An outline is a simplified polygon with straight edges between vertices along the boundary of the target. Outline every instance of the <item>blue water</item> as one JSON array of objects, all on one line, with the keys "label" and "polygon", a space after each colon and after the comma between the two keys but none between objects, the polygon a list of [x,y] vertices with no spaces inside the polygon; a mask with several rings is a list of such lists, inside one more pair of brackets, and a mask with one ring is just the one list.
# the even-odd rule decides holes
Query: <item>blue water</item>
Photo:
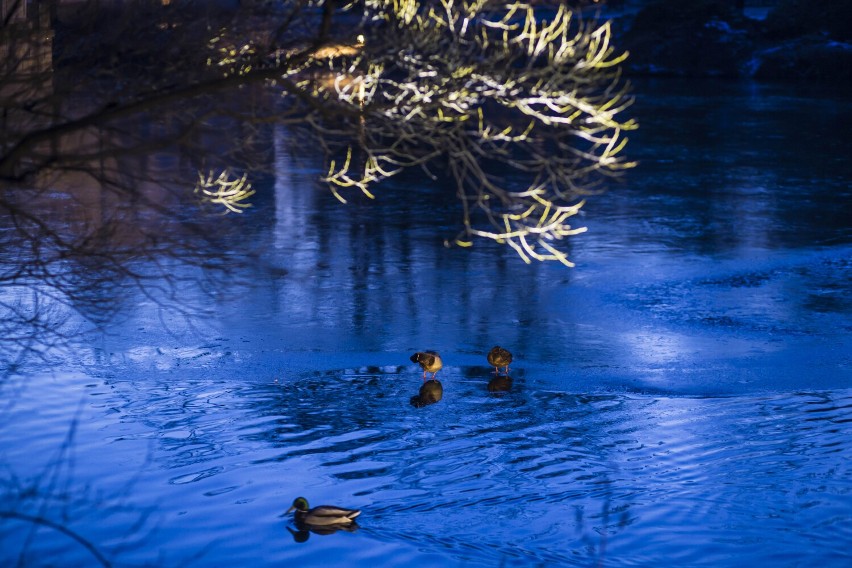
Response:
[{"label": "blue water", "polygon": [[[339,204],[314,184],[321,165],[282,131],[273,133],[276,176],[251,212],[222,222],[250,248],[252,263],[224,280],[199,284],[196,270],[176,265],[169,270],[183,277],[171,299],[126,291],[113,324],[55,362],[31,362],[0,385],[0,565],[121,566],[328,565],[431,566],[611,566],[708,565],[848,566],[852,561],[852,404],[850,162],[844,151],[852,140],[852,97],[788,87],[661,81],[638,84],[635,113],[641,124],[628,149],[641,163],[622,184],[589,201],[570,255],[578,267],[525,265],[510,252],[485,244],[466,251],[441,246],[458,229],[452,194],[407,178],[385,186],[375,203]],[[362,509],[357,531],[303,534],[283,512],[301,494],[313,504],[328,503]],[[422,349],[438,349],[444,358],[442,401],[418,409],[408,402],[421,386],[420,372],[407,358]],[[485,352],[497,343],[514,352],[510,390],[492,392]]]}]

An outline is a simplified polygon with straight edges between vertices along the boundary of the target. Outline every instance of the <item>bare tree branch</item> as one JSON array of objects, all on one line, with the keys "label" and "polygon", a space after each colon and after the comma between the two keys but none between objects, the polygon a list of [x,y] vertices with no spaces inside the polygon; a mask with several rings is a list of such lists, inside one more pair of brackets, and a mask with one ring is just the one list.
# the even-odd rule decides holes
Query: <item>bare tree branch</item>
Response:
[{"label": "bare tree branch", "polygon": [[[482,238],[511,246],[524,261],[555,260],[569,266],[567,239],[586,229],[572,224],[587,199],[633,164],[621,155],[634,121],[620,118],[632,102],[618,67],[625,56],[614,49],[609,24],[584,19],[568,4],[534,5],[518,0],[302,0],[245,2],[229,12],[207,3],[175,2],[170,6],[139,0],[116,7],[98,2],[77,3],[72,13],[52,1],[19,4],[15,17],[5,13],[0,34],[0,240],[12,254],[0,255],[0,308],[4,313],[0,342],[30,353],[53,343],[46,335],[67,339],[76,332],[66,314],[78,313],[95,326],[118,312],[121,286],[134,285],[149,297],[170,296],[180,282],[168,265],[172,260],[196,267],[208,278],[234,265],[234,255],[218,254],[222,221],[209,222],[206,211],[241,213],[260,195],[257,179],[275,174],[263,141],[271,126],[285,126],[296,136],[313,140],[327,167],[323,181],[342,202],[355,193],[374,198],[384,180],[412,169],[439,173],[459,203],[460,231],[445,243],[469,247]],[[162,156],[177,156],[168,168],[159,163]]]}]

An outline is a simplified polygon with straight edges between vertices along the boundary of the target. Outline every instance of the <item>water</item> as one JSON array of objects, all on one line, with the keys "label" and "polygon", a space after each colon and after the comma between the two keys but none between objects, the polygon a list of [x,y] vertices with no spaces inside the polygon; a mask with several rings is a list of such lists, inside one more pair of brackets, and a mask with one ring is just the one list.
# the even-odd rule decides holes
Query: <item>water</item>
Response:
[{"label": "water", "polygon": [[[19,467],[22,481],[41,471],[39,494],[25,497],[115,555],[119,564],[204,565],[295,562],[315,566],[377,561],[384,565],[657,565],[662,563],[718,565],[773,561],[786,565],[848,563],[850,482],[848,429],[852,391],[772,394],[729,397],[683,397],[628,394],[586,394],[544,389],[537,381],[516,377],[511,392],[489,395],[477,368],[451,370],[445,377],[447,397],[421,410],[408,405],[412,376],[405,368],[320,372],[283,384],[248,384],[230,379],[183,380],[178,374],[148,380],[108,378],[85,385],[68,378],[81,391],[75,443],[57,472],[48,467],[57,452],[54,437],[41,432],[18,433],[14,441],[3,428],[5,459]],[[365,509],[358,532],[312,536],[299,544],[279,516],[296,494]],[[34,421],[26,412],[39,408],[39,424],[70,423],[77,408],[64,396],[44,396],[29,389],[9,418],[15,423]],[[41,529],[29,551],[27,564],[62,558],[64,565],[92,565],[92,557],[67,537]],[[3,527],[4,552],[14,554],[28,527],[6,521]],[[42,494],[50,481],[56,484],[50,497]]]},{"label": "water", "polygon": [[[808,565],[847,566],[852,535],[850,331],[850,162],[842,150],[850,144],[851,97],[782,87],[666,82],[639,84],[636,113],[642,125],[630,149],[641,164],[622,185],[590,201],[583,222],[591,230],[574,240],[575,269],[527,265],[495,248],[443,249],[441,239],[455,234],[456,212],[415,180],[401,180],[380,191],[378,203],[341,206],[311,186],[319,165],[276,132],[274,198],[233,223],[253,243],[256,262],[233,280],[203,320],[186,320],[140,296],[125,300],[110,333],[94,339],[60,367],[33,366],[2,384],[4,404],[0,418],[0,561],[5,565],[258,565],[505,566]],[[297,497],[363,509],[356,531],[305,535],[282,512]],[[432,347],[444,355],[443,400],[420,409],[409,404],[422,382],[408,355]],[[496,343],[515,352],[510,390],[491,392],[485,353]],[[178,296],[184,306],[211,302],[189,279]]]}]

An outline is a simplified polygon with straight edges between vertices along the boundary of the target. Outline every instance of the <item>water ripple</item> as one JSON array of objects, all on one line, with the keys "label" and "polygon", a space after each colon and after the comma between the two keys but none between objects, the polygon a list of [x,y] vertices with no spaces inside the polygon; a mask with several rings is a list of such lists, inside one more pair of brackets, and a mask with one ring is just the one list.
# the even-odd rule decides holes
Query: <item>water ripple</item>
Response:
[{"label": "water ripple", "polygon": [[[381,369],[304,374],[285,383],[255,384],[172,380],[167,384],[147,386],[147,405],[137,383],[109,379],[110,389],[96,388],[83,416],[103,415],[78,425],[75,475],[117,488],[134,475],[114,467],[109,477],[88,455],[107,442],[117,463],[131,463],[147,443],[150,462],[136,492],[158,504],[175,534],[192,534],[188,542],[204,543],[202,530],[231,537],[217,539],[216,552],[235,559],[264,534],[260,519],[272,530],[282,531],[278,516],[296,495],[362,508],[361,529],[350,541],[316,537],[348,550],[365,537],[396,552],[392,565],[414,562],[425,565],[486,565],[693,564],[770,561],[786,554],[795,565],[797,558],[846,559],[852,532],[847,521],[852,505],[852,468],[846,458],[852,451],[852,395],[849,391],[785,393],[730,397],[697,397],[627,394],[576,394],[542,389],[533,379],[518,375],[511,390],[496,396],[487,390],[487,369],[458,368],[446,374],[442,401],[416,409],[407,400],[419,386],[419,378]],[[59,426],[74,417],[63,396],[22,397],[7,420],[18,434],[13,445],[0,430],[0,442],[10,463],[28,463],[22,448],[45,448],[65,432]],[[259,519],[244,527],[224,526],[233,514]],[[180,490],[180,506],[162,498],[164,484]],[[284,557],[305,560],[293,550]],[[173,537],[160,535],[164,547]]]}]

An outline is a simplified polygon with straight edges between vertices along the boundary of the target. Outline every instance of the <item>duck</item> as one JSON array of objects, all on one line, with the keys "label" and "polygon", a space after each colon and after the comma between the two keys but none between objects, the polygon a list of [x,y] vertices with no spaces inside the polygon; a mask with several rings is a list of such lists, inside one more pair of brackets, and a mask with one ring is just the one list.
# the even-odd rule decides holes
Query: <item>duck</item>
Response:
[{"label": "duck", "polygon": [[415,352],[410,358],[411,361],[419,364],[423,370],[423,379],[425,382],[427,373],[433,373],[432,380],[436,380],[435,376],[442,367],[442,360],[439,354],[434,351],[425,351],[423,352]]},{"label": "duck", "polygon": [[494,346],[487,355],[487,360],[489,364],[495,367],[495,374],[499,374],[499,367],[505,367],[506,374],[508,375],[509,371],[509,365],[513,359],[512,354],[507,350],[499,346]]},{"label": "duck", "polygon": [[313,526],[348,525],[354,522],[355,517],[359,516],[362,511],[354,509],[350,509],[329,505],[321,505],[313,508],[309,508],[308,500],[303,497],[297,497],[293,502],[292,506],[287,510],[285,514],[295,511],[294,518],[297,524]]}]

